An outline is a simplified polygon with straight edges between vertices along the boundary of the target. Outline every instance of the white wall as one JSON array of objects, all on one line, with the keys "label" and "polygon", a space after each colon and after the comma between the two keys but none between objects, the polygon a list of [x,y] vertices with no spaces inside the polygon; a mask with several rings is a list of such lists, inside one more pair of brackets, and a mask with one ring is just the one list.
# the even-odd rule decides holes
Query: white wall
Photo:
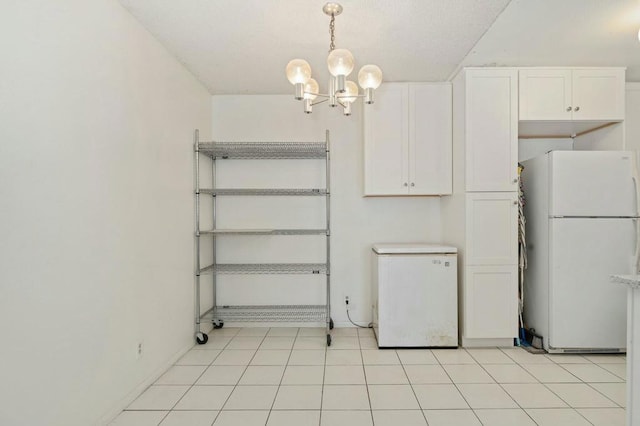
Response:
[{"label": "white wall", "polygon": [[[391,197],[363,198],[363,139],[361,106],[356,106],[351,117],[344,117],[340,111],[322,104],[315,107],[312,115],[302,113],[302,105],[289,95],[245,96],[213,96],[212,134],[215,140],[238,141],[324,141],[325,128],[331,131],[331,245],[333,318],[337,325],[346,325],[347,320],[343,300],[344,295],[349,295],[352,301],[352,318],[364,324],[371,320],[370,297],[371,263],[371,245],[377,242],[405,242],[418,241],[441,242],[440,201],[438,197]],[[219,227],[324,227],[324,202],[320,198],[288,200],[280,198],[276,200],[255,197],[251,199],[219,200]],[[323,277],[305,276],[275,277],[229,277],[221,278],[220,293],[221,303],[324,303]],[[218,185],[225,186],[321,187],[324,177],[323,161],[305,160],[300,163],[269,160],[246,162],[221,160],[219,164]],[[227,237],[217,246],[225,261],[238,262],[245,258],[251,261],[321,261],[324,255],[324,237]]]},{"label": "white wall", "polygon": [[[199,127],[207,134],[210,128],[210,97],[207,91],[114,0],[3,1],[0,23],[0,200],[0,425],[92,425],[115,414],[132,395],[193,342],[193,203],[192,128]],[[136,343],[143,342],[143,358],[136,360]]]},{"label": "white wall", "polygon": [[537,139],[519,139],[518,144],[518,161],[522,162],[535,157],[546,153],[552,150],[573,150],[573,141],[571,138],[557,139]]},{"label": "white wall", "polygon": [[640,151],[640,83],[626,83],[626,100],[625,123],[625,149]]}]

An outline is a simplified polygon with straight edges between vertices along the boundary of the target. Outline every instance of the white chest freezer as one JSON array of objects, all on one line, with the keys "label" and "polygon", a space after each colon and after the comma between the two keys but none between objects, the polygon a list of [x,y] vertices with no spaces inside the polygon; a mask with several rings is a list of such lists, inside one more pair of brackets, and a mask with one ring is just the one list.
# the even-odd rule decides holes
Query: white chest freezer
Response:
[{"label": "white chest freezer", "polygon": [[406,244],[374,244],[373,249],[373,328],[379,347],[458,347],[457,248],[430,244]]}]

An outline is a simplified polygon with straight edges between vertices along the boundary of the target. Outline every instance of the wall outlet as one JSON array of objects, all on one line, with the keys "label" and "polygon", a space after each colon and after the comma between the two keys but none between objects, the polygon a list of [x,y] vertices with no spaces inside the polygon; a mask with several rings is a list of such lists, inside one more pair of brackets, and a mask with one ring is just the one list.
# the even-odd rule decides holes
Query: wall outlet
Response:
[{"label": "wall outlet", "polygon": [[143,342],[139,342],[137,345],[136,350],[136,359],[140,359],[142,357],[143,353]]},{"label": "wall outlet", "polygon": [[350,297],[351,296],[344,296],[344,304],[346,308],[350,311],[354,311],[355,309],[355,305],[353,301]]},{"label": "wall outlet", "polygon": [[344,299],[345,306],[346,305],[350,305],[350,298],[349,296],[345,296]]}]

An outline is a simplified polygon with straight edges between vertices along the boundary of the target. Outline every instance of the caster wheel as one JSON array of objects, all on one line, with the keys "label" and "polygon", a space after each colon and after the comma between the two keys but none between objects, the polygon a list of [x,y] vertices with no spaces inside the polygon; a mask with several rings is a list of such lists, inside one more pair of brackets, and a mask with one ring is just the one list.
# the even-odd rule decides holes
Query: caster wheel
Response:
[{"label": "caster wheel", "polygon": [[201,345],[206,344],[208,340],[208,335],[204,333],[200,332],[196,334],[196,342]]},{"label": "caster wheel", "polygon": [[331,335],[329,334],[327,334],[327,346],[331,346]]},{"label": "caster wheel", "polygon": [[219,329],[223,328],[224,324],[224,323],[225,322],[221,321],[217,323],[214,323],[213,325],[214,329]]},{"label": "caster wheel", "polygon": [[331,318],[329,324],[329,328],[331,331],[334,327],[334,323],[332,319]]}]

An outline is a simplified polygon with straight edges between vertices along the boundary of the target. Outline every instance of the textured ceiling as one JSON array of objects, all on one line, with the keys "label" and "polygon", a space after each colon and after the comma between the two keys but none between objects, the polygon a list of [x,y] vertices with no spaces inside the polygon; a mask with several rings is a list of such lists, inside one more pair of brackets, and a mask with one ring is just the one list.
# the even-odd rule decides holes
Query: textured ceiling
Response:
[{"label": "textured ceiling", "polygon": [[640,81],[640,44],[637,37],[640,26],[640,1],[634,0],[513,0],[464,60],[461,65],[468,66],[494,65],[515,66],[627,66],[627,81]]},{"label": "textured ceiling", "polygon": [[[192,72],[206,85],[212,94],[261,94],[290,93],[293,89],[285,78],[284,69],[289,60],[298,57],[305,59],[311,64],[313,75],[325,91],[329,74],[325,65],[329,39],[328,29],[329,19],[322,11],[325,0],[119,0],[123,5]],[[386,81],[445,81],[507,5],[510,0],[341,0],[345,12],[336,18],[336,47],[350,49],[356,60],[356,72],[363,64],[374,63],[381,66]]]}]

